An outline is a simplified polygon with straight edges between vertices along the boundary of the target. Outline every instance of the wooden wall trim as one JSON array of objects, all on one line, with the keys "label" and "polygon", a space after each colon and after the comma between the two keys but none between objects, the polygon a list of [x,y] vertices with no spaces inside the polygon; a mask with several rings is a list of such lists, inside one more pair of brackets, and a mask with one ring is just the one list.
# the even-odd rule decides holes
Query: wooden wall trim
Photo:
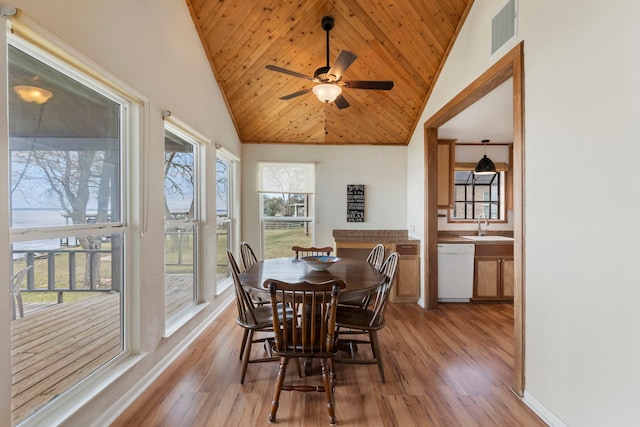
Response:
[{"label": "wooden wall trim", "polygon": [[520,396],[524,394],[525,378],[524,366],[525,344],[524,340],[525,322],[525,289],[524,276],[525,269],[524,200],[524,44],[522,41],[426,121],[424,125],[425,150],[425,240],[425,288],[423,294],[428,299],[424,302],[428,309],[438,309],[437,264],[437,237],[438,233],[437,220],[437,129],[511,77],[513,82],[513,190],[514,240],[514,391]]}]

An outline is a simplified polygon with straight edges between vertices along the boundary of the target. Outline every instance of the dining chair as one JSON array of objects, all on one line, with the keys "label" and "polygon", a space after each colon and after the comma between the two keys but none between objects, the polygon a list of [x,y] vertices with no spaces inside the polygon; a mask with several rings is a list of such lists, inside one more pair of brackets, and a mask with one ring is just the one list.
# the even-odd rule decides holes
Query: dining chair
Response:
[{"label": "dining chair", "polygon": [[382,265],[384,261],[385,253],[385,248],[383,244],[377,244],[371,251],[367,257],[366,261],[373,266],[376,270],[380,270]]},{"label": "dining chair", "polygon": [[243,269],[247,269],[258,261],[258,260],[254,252],[250,246],[246,241],[240,243],[241,260],[242,258]]},{"label": "dining chair", "polygon": [[[383,244],[377,244],[370,252],[366,260],[366,262],[373,266],[376,270],[380,271],[382,265],[384,261],[385,252],[385,248]],[[338,306],[351,306],[358,307],[364,309],[369,305],[371,299],[371,295],[368,295],[357,301],[348,301],[340,302]]]},{"label": "dining chair", "polygon": [[[307,392],[312,391],[325,392],[330,426],[336,424],[334,395],[335,379],[334,358],[337,351],[336,340],[336,311],[339,291],[347,286],[342,280],[333,280],[318,284],[314,284],[306,282],[288,283],[268,278],[262,285],[269,290],[275,339],[275,343],[272,353],[281,358],[269,418],[270,423],[275,422],[281,390]],[[291,359],[299,360],[301,358],[307,360],[319,359],[321,365],[323,385],[302,384],[284,384],[288,364]],[[286,316],[278,307],[282,303],[299,308],[297,322],[288,322]]]},{"label": "dining chair", "polygon": [[[231,251],[227,250],[227,256],[232,275],[235,288],[236,300],[238,315],[236,321],[238,325],[244,329],[243,337],[239,357],[242,362],[242,370],[240,383],[243,384],[248,365],[250,363],[258,363],[278,360],[278,358],[269,354],[262,358],[250,359],[252,345],[256,343],[264,343],[273,338],[272,329],[272,314],[271,307],[267,305],[256,305],[249,294],[242,286],[240,279],[240,271],[237,263]],[[254,339],[255,332],[262,333],[270,332],[269,336],[260,338]],[[285,312],[290,319],[292,315],[292,310],[282,310],[281,306],[281,311]],[[269,345],[266,349],[270,350]]]},{"label": "dining chair", "polygon": [[309,247],[293,246],[292,249],[295,253],[295,258],[296,260],[302,257],[307,256],[322,256],[324,255],[329,256],[333,250],[333,247],[325,247],[319,248],[313,247]]},{"label": "dining chair", "polygon": [[[254,252],[250,246],[247,242],[244,241],[240,243],[240,250],[243,267],[244,271],[250,267],[254,264],[258,262],[258,260]],[[253,292],[249,291],[249,293],[255,305],[260,305],[267,304],[268,300],[263,298],[259,295],[257,295]]]},{"label": "dining chair", "polygon": [[21,293],[21,288],[22,282],[25,276],[32,267],[31,265],[20,270],[13,275],[10,279],[11,312],[11,319],[16,321],[16,312],[18,312],[21,318],[24,318],[24,314],[23,301]]},{"label": "dining chair", "polygon": [[[399,254],[395,252],[389,256],[381,267],[381,271],[385,276],[383,283],[377,288],[370,308],[341,306],[337,313],[336,320],[340,348],[349,348],[351,358],[336,359],[336,363],[367,364],[377,364],[380,372],[381,382],[385,383],[382,355],[380,351],[377,332],[385,326],[384,312],[396,273]],[[372,352],[372,359],[356,358],[357,344],[369,344]],[[357,335],[367,335],[369,340],[353,337]]]}]

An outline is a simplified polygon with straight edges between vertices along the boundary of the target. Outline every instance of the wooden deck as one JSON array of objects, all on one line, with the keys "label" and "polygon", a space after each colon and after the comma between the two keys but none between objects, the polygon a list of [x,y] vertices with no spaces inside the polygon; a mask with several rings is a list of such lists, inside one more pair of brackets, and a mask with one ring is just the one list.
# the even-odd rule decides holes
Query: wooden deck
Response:
[{"label": "wooden deck", "polygon": [[[121,352],[120,335],[120,293],[103,293],[86,297],[80,301],[57,304],[24,304],[25,317],[12,321],[12,415],[14,424],[24,420],[38,409],[117,355]],[[167,316],[172,315],[186,306],[192,298],[190,286],[181,275],[174,275],[168,280],[167,299]]]}]

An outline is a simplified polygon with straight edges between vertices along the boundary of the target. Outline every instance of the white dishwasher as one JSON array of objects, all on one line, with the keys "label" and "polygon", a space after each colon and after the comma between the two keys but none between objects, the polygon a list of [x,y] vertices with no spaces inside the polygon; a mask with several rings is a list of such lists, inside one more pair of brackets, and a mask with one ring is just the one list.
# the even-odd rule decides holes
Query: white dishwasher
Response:
[{"label": "white dishwasher", "polygon": [[444,302],[469,302],[473,294],[473,284],[474,264],[475,244],[438,244],[438,300]]}]

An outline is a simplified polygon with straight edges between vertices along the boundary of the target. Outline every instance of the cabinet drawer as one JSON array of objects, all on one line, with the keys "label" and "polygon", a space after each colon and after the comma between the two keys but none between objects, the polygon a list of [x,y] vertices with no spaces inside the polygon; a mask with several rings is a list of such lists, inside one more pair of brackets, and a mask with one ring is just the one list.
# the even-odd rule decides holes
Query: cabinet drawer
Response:
[{"label": "cabinet drawer", "polygon": [[399,255],[419,255],[419,245],[417,244],[396,244],[395,247],[396,253],[397,251]]},{"label": "cabinet drawer", "polygon": [[488,245],[480,244],[475,244],[475,257],[481,256],[494,257],[513,256],[513,244],[509,244],[505,245],[501,244],[486,244]]}]

